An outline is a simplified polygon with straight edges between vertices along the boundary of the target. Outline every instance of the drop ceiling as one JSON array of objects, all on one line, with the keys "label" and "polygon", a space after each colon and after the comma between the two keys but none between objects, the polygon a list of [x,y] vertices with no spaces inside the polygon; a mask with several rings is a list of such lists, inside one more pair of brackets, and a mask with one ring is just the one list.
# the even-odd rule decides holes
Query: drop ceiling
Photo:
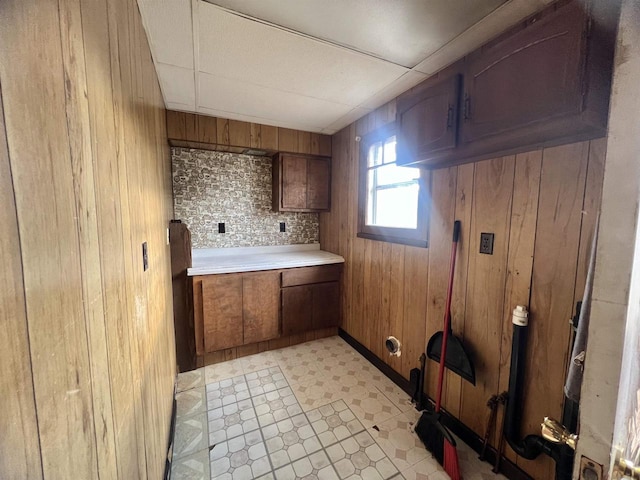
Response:
[{"label": "drop ceiling", "polygon": [[544,7],[552,0],[200,0],[138,0],[167,109],[169,109],[323,133],[332,134],[425,79],[527,16]]}]

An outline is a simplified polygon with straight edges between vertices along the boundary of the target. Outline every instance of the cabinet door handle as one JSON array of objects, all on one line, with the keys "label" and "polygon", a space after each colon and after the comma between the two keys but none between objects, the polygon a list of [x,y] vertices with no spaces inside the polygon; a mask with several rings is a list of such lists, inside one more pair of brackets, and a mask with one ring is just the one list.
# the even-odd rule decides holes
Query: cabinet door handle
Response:
[{"label": "cabinet door handle", "polygon": [[468,121],[471,117],[471,101],[470,97],[468,93],[465,93],[464,106],[464,119]]},{"label": "cabinet door handle", "polygon": [[454,107],[452,104],[449,104],[447,114],[447,129],[451,129],[453,127],[453,123]]}]

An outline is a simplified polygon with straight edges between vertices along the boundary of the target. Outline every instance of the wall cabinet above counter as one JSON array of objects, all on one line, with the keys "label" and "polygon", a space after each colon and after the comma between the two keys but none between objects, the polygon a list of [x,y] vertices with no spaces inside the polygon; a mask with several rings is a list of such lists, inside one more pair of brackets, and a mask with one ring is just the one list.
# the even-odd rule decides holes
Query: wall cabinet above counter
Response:
[{"label": "wall cabinet above counter", "polygon": [[318,156],[284,154],[277,154],[273,160],[273,169],[272,176],[273,188],[272,192],[273,210],[283,212],[321,212],[330,210],[331,158]]},{"label": "wall cabinet above counter", "polygon": [[530,150],[536,148],[601,137],[606,134],[617,12],[612,2],[574,2],[561,1],[535,15],[398,98],[396,119],[398,131],[398,164],[417,164],[433,168],[453,165]]}]

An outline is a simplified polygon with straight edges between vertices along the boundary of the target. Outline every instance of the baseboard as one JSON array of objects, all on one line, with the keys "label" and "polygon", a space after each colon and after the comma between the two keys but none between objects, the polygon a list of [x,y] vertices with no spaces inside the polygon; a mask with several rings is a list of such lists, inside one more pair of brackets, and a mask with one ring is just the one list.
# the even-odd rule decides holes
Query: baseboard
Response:
[{"label": "baseboard", "polygon": [[[341,328],[338,331],[339,336],[343,339],[385,375],[409,395],[413,395],[409,381],[383,361],[363,345]],[[442,409],[442,418],[444,425],[474,450],[479,454],[482,448],[482,438],[456,418]],[[511,480],[533,480],[533,478],[526,473],[510,460],[503,455],[501,459],[500,472]],[[494,465],[496,460],[497,452],[493,447],[489,446],[485,454],[486,460],[489,464]],[[427,397],[429,401],[433,403],[432,399]]]}]

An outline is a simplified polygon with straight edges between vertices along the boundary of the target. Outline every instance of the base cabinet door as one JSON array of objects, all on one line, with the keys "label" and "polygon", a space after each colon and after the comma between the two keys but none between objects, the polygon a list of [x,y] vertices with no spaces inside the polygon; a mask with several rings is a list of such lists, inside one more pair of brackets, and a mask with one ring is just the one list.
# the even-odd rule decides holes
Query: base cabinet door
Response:
[{"label": "base cabinet door", "polygon": [[312,329],[319,329],[337,326],[340,324],[340,291],[339,282],[332,282],[328,283],[317,284],[313,286],[312,317]]},{"label": "base cabinet door", "polygon": [[202,279],[202,309],[204,346],[206,352],[210,352],[233,347],[243,344],[243,308],[242,304],[243,294],[243,280],[241,274],[232,274],[228,275],[211,275]]},{"label": "base cabinet door", "polygon": [[282,288],[282,334],[286,336],[306,331],[312,328],[313,285],[302,285]]},{"label": "base cabinet door", "polygon": [[255,343],[279,337],[279,304],[280,278],[278,272],[263,272],[259,273],[244,274],[242,289],[243,295],[242,306],[244,335],[242,343],[247,344]]}]

